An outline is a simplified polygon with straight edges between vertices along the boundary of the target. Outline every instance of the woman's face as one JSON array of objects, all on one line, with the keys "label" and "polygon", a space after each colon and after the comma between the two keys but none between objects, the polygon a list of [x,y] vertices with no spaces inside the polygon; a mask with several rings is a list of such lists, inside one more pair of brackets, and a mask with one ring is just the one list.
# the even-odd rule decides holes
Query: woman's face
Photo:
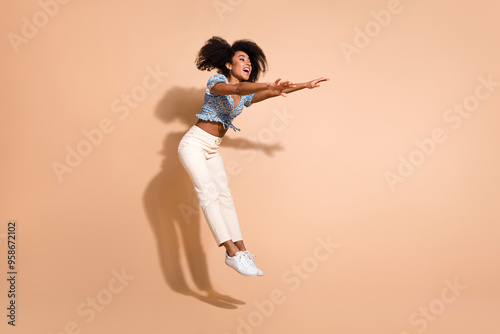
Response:
[{"label": "woman's face", "polygon": [[226,65],[230,71],[230,75],[236,78],[240,81],[247,80],[249,79],[252,68],[251,63],[249,57],[245,52],[241,51],[237,51],[233,57],[232,64],[226,64]]}]

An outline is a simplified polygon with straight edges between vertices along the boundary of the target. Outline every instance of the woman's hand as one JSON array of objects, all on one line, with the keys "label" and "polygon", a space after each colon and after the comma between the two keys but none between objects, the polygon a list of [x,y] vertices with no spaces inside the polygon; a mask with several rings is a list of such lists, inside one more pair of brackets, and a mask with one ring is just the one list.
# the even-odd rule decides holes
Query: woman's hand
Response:
[{"label": "woman's hand", "polygon": [[280,95],[286,97],[289,93],[293,92],[307,88],[311,89],[313,88],[320,87],[320,82],[327,81],[331,79],[324,77],[320,77],[320,78],[307,82],[298,83],[296,84],[288,80],[280,83],[281,78],[277,79],[274,83],[267,83],[266,90],[256,92],[253,98],[252,103],[256,103],[273,97],[280,96]]},{"label": "woman's hand", "polygon": [[308,82],[306,83],[306,87],[310,89],[317,87],[320,87],[319,83],[325,81],[329,81],[329,78],[326,78],[322,77]]},{"label": "woman's hand", "polygon": [[273,83],[268,83],[267,85],[267,89],[277,95],[281,95],[281,96],[285,97],[288,95],[283,91],[286,89],[295,87],[295,84],[289,80],[288,80],[281,82],[281,78],[279,78]]}]

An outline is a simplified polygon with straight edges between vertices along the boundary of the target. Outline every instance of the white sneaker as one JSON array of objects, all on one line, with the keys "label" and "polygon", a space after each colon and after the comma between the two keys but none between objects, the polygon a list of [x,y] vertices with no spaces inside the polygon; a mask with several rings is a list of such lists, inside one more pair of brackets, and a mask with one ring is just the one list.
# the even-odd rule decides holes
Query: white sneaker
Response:
[{"label": "white sneaker", "polygon": [[253,260],[256,256],[252,254],[248,251],[244,251],[245,254],[249,260],[250,264],[255,267],[258,271],[258,275],[261,276],[263,276],[263,272],[259,269]]},{"label": "white sneaker", "polygon": [[225,262],[226,264],[237,271],[241,274],[247,276],[254,276],[259,273],[258,269],[252,265],[249,259],[245,253],[239,250],[232,258],[225,252],[226,257]]}]

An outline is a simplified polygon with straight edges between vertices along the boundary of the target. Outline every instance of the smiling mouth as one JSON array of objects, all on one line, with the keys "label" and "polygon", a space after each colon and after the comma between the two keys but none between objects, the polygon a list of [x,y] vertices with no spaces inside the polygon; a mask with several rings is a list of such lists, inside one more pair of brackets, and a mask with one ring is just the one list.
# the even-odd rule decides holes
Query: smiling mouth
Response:
[{"label": "smiling mouth", "polygon": [[250,74],[251,71],[250,68],[244,68],[243,71],[248,74]]}]

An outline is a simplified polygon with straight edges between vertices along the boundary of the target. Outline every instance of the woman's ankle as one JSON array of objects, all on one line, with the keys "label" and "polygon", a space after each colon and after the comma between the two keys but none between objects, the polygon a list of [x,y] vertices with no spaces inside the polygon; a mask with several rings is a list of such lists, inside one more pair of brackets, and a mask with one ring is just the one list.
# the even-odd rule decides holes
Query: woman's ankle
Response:
[{"label": "woman's ankle", "polygon": [[223,244],[226,250],[227,255],[231,257],[233,257],[239,250],[237,246],[230,240],[223,243]]},{"label": "woman's ankle", "polygon": [[239,251],[247,251],[247,250],[243,242],[243,240],[238,241],[234,242],[235,246],[237,247]]}]

